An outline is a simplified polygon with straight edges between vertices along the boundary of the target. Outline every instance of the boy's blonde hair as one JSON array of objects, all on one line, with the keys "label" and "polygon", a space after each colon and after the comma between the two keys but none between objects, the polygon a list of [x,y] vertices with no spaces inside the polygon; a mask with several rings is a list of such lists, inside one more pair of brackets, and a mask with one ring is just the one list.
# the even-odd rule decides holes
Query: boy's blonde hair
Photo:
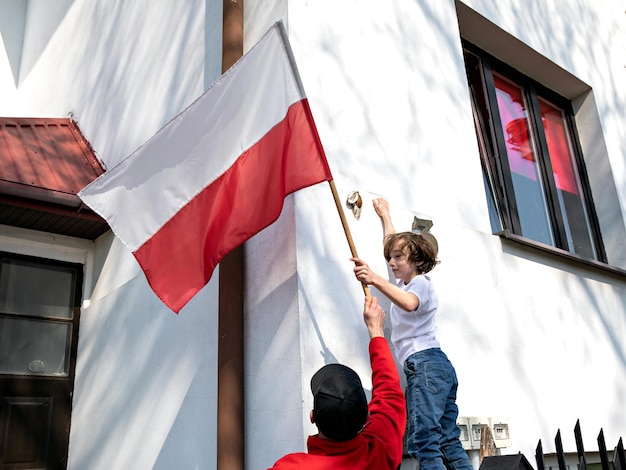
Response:
[{"label": "boy's blonde hair", "polygon": [[437,259],[438,249],[438,244],[436,239],[432,234],[428,233],[417,234],[412,232],[399,232],[387,236],[384,243],[384,255],[386,260],[389,261],[391,257],[391,252],[396,242],[400,241],[400,249],[406,252],[408,262],[416,262],[418,274],[422,274],[430,272],[441,261]]}]

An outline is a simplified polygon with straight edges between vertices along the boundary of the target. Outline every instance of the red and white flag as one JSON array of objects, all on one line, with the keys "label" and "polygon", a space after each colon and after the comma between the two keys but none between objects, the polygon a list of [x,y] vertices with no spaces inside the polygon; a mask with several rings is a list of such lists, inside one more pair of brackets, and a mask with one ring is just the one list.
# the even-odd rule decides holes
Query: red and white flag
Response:
[{"label": "red and white flag", "polygon": [[216,266],[226,254],[275,221],[281,213],[285,196],[298,190],[332,178],[298,74],[282,23],[278,21],[258,43],[213,84],[202,96],[167,124],[142,146],[119,164],[102,175],[79,192],[82,201],[106,220],[113,231],[134,255],[141,266],[153,291],[176,314],[209,281]]}]

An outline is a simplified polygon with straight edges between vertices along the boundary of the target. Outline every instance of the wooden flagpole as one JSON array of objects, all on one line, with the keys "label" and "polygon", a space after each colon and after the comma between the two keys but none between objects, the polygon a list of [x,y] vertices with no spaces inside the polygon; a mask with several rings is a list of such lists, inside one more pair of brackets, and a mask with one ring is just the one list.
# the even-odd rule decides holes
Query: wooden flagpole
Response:
[{"label": "wooden flagpole", "polygon": [[[335,204],[341,220],[342,224],[351,252],[352,256],[356,258],[358,256],[350,231],[336,188],[333,180],[329,180],[329,183]],[[361,282],[364,293],[366,297],[370,297],[370,293],[368,285]]]}]

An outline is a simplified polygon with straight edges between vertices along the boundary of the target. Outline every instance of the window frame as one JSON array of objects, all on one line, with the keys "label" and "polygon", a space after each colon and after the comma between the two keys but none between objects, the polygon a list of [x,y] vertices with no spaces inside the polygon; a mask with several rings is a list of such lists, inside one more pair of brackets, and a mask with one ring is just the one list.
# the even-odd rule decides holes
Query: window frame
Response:
[{"label": "window frame", "polygon": [[[484,176],[498,219],[499,231],[491,220],[494,234],[545,250],[560,253],[592,263],[607,265],[607,257],[593,200],[575,120],[575,115],[571,101],[520,72],[464,39],[462,45],[468,84]],[[529,129],[535,139],[538,166],[542,180],[542,189],[548,213],[548,218],[554,242],[554,246],[523,236],[508,158],[505,137],[501,131],[502,124],[497,101],[494,72],[521,88],[527,107]],[[542,124],[539,98],[563,110],[565,126],[571,141],[572,161],[581,190],[581,201],[587,216],[592,248],[595,253],[595,259],[586,257],[569,250],[564,219],[558,200],[558,193],[548,152],[547,140]],[[464,54],[476,56],[481,88],[479,97],[473,85],[469,65]]]},{"label": "window frame", "polygon": [[66,317],[43,315],[34,315],[23,313],[4,311],[0,310],[0,317],[4,318],[24,320],[35,322],[45,322],[50,324],[65,325],[69,327],[69,336],[66,348],[67,362],[66,366],[67,372],[62,374],[33,374],[0,372],[0,377],[7,378],[39,378],[47,380],[69,380],[73,384],[75,376],[76,362],[78,347],[78,338],[84,279],[84,264],[78,263],[7,251],[0,249],[0,257],[18,261],[33,263],[45,266],[59,267],[74,270],[73,282],[73,292],[71,292],[71,315]]}]

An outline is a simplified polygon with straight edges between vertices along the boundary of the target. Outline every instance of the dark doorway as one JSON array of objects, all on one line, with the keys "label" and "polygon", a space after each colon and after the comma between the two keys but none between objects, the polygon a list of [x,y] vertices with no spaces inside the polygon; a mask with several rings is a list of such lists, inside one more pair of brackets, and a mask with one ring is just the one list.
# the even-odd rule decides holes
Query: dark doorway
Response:
[{"label": "dark doorway", "polygon": [[27,469],[66,469],[67,463],[71,410],[83,277],[83,265],[0,252],[0,470]]}]

